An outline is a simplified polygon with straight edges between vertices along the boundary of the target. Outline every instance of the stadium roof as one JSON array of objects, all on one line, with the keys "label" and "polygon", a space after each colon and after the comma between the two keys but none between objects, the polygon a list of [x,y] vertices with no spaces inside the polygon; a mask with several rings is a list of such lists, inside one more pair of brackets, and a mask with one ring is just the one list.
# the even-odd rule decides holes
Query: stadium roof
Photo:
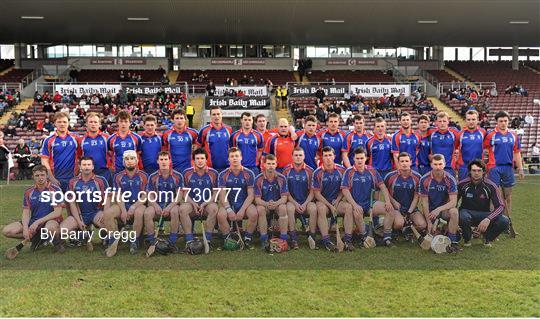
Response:
[{"label": "stadium roof", "polygon": [[540,0],[325,0],[188,0],[184,1],[162,0],[70,0],[2,0],[1,4],[4,13],[0,22],[0,43],[125,43],[148,44],[189,43],[331,45],[420,46],[442,45],[449,46],[540,46]]}]

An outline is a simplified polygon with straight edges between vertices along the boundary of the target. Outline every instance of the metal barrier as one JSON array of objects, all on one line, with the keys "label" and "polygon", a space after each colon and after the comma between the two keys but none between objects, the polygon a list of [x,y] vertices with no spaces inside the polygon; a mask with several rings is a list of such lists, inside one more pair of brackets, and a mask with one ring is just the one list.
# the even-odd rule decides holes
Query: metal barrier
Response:
[{"label": "metal barrier", "polygon": [[17,90],[20,92],[22,89],[22,83],[12,82],[8,82],[4,83],[0,83],[0,88],[2,91],[11,90]]}]

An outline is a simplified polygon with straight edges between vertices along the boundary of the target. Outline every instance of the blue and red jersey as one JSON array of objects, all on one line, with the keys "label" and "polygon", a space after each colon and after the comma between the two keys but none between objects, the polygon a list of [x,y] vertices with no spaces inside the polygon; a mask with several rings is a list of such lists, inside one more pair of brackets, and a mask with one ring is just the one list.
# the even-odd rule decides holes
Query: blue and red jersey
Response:
[{"label": "blue and red jersey", "polygon": [[[42,192],[62,192],[62,190],[57,186],[51,183],[47,183],[43,190],[34,185],[26,190],[23,196],[23,209],[30,209],[30,220],[28,226],[29,226],[37,220],[53,212],[55,206],[61,206],[58,204],[54,206],[52,202],[46,201],[42,197]],[[52,193],[50,197],[52,198]]]},{"label": "blue and red jersey", "polygon": [[[329,146],[334,149],[335,157],[334,163],[341,164],[342,162],[342,153],[345,149],[345,140],[346,134],[343,130],[339,129],[334,134],[330,133],[328,129],[326,129],[319,132],[318,135],[322,141],[321,149],[327,146]],[[323,156],[320,154],[320,159]]]},{"label": "blue and red jersey", "polygon": [[147,174],[150,174],[156,171],[159,167],[157,162],[159,153],[162,149],[162,138],[160,134],[148,135],[145,131],[141,136],[142,143],[141,144],[141,155],[142,167]]},{"label": "blue and red jersey", "polygon": [[418,151],[417,158],[418,166],[428,167],[430,166],[430,162],[429,155],[431,154],[431,150],[430,137],[431,131],[429,130],[425,132],[427,133],[423,133],[419,131],[416,131],[416,133],[420,138],[419,150]]},{"label": "blue and red jersey", "polygon": [[420,179],[419,194],[422,197],[428,197],[429,201],[429,210],[430,212],[437,208],[446,204],[449,200],[449,195],[457,195],[457,182],[455,178],[445,171],[443,177],[440,182],[436,180],[433,175],[433,170],[425,175]]},{"label": "blue and red jersey", "polygon": [[488,169],[497,166],[512,166],[514,161],[514,153],[521,152],[521,142],[519,136],[514,132],[508,131],[504,134],[496,128],[488,133],[484,141],[484,146],[488,151]]},{"label": "blue and red jersey", "polygon": [[420,174],[413,170],[411,170],[410,175],[406,177],[402,176],[399,170],[396,170],[391,172],[385,177],[384,181],[387,188],[391,197],[397,201],[400,205],[400,212],[404,213],[408,211],[412,203],[415,196],[419,191],[420,179],[422,178]]},{"label": "blue and red jersey", "polygon": [[344,152],[348,152],[348,156],[350,164],[354,166],[354,150],[360,147],[366,148],[367,141],[372,137],[373,137],[373,133],[365,130],[360,133],[355,130],[348,133],[345,138],[345,143]]},{"label": "blue and red jersey", "polygon": [[113,181],[113,186],[117,191],[121,191],[122,195],[129,190],[131,197],[130,195],[124,203],[127,211],[133,204],[137,202],[139,197],[139,193],[145,191],[148,183],[148,177],[146,173],[140,170],[136,169],[133,177],[129,177],[127,170],[123,170],[115,175]]},{"label": "blue and red jersey", "polygon": [[322,139],[316,133],[312,135],[307,134],[304,130],[300,130],[297,134],[296,146],[301,148],[304,150],[305,158],[305,163],[314,170],[318,167],[318,163],[316,161],[317,156],[320,152],[322,148]]},{"label": "blue and red jersey", "polygon": [[145,190],[155,192],[158,194],[156,203],[163,209],[168,205],[174,201],[175,201],[178,189],[183,187],[184,183],[182,174],[174,170],[170,170],[168,176],[166,177],[162,174],[160,170],[158,170],[148,176],[148,183]]},{"label": "blue and red jersey", "polygon": [[174,170],[182,172],[192,166],[192,153],[193,145],[196,144],[199,134],[197,130],[187,127],[181,130],[174,128],[166,131],[162,136],[163,144],[163,148],[169,152]]},{"label": "blue and red jersey", "polygon": [[283,136],[277,135],[272,137],[268,142],[265,149],[264,155],[271,154],[275,155],[277,160],[277,167],[281,169],[285,167],[293,162],[292,157],[292,153],[295,147],[295,143],[290,136],[291,135]]},{"label": "blue and red jersey", "polygon": [[391,151],[392,147],[392,143],[389,137],[385,135],[383,137],[379,137],[376,134],[368,140],[366,144],[368,156],[369,156],[369,165],[379,171],[387,171],[392,169],[392,155]]},{"label": "blue and red jersey", "polygon": [[431,133],[430,137],[431,155],[438,154],[444,155],[446,163],[445,168],[448,169],[453,169],[454,165],[454,152],[457,146],[458,140],[458,136],[459,132],[451,128],[450,128],[444,132],[438,129],[436,129]]},{"label": "blue and red jersey", "polygon": [[80,157],[91,157],[94,162],[94,166],[95,170],[101,170],[108,169],[110,163],[110,159],[108,154],[108,150],[107,141],[109,137],[108,133],[99,132],[94,136],[93,136],[87,132],[85,135],[80,138],[79,143],[79,153]]},{"label": "blue and red jersey", "polygon": [[74,177],[78,170],[77,156],[79,143],[76,135],[69,132],[64,136],[61,136],[54,132],[43,141],[41,152],[41,156],[47,159],[54,177],[59,180],[68,180]]},{"label": "blue and red jersey", "polygon": [[222,124],[221,128],[216,128],[213,123],[208,124],[201,129],[197,139],[198,144],[206,150],[207,154],[209,154],[207,163],[209,167],[219,170],[225,169],[229,166],[228,159],[228,153],[230,140],[232,133],[232,129],[229,125]]},{"label": "blue and red jersey", "polygon": [[292,164],[285,167],[282,174],[286,177],[288,186],[289,193],[296,202],[302,205],[306,200],[309,194],[312,183],[313,172],[314,172],[312,168],[305,164],[298,170]]},{"label": "blue and red jersey", "polygon": [[459,151],[459,156],[457,162],[458,167],[467,166],[472,160],[477,159],[483,160],[483,145],[484,139],[487,135],[486,131],[482,128],[478,128],[474,130],[464,129],[458,133],[457,143],[457,147]]},{"label": "blue and red jersey", "polygon": [[77,203],[84,220],[86,220],[85,216],[91,215],[95,215],[98,211],[103,209],[103,204],[105,200],[105,191],[109,186],[107,180],[103,177],[98,175],[92,174],[91,178],[86,182],[83,178],[81,174],[71,179],[68,186],[68,190],[75,192],[75,194],[84,193],[89,191],[91,194],[100,193],[103,200],[100,202],[93,202],[94,195],[90,195],[90,200],[88,200],[86,195],[81,196],[82,201]]},{"label": "blue and red jersey", "polygon": [[345,168],[338,164],[334,164],[334,167],[330,170],[326,170],[323,165],[316,169],[313,174],[312,185],[313,189],[321,192],[321,194],[327,201],[331,203],[336,200],[339,194]]},{"label": "blue and red jersey", "polygon": [[250,168],[258,166],[257,159],[257,155],[259,151],[262,152],[264,148],[264,142],[263,135],[259,132],[255,130],[251,129],[247,134],[241,129],[234,132],[233,133],[230,140],[230,146],[239,148],[242,154],[242,166]]},{"label": "blue and red jersey", "polygon": [[[194,167],[191,167],[183,172],[184,178],[184,183],[185,187],[190,189],[189,195],[197,204],[203,203],[206,195],[204,194],[213,194],[213,189],[217,187],[218,173],[216,170],[207,167],[202,175],[198,173]],[[197,196],[198,193],[201,196]]]},{"label": "blue and red jersey", "polygon": [[418,165],[417,158],[418,153],[420,148],[422,138],[417,134],[413,132],[407,135],[401,128],[392,137],[392,153],[397,154],[404,152],[408,153],[411,157],[411,163],[414,168]]},{"label": "blue and red jersey", "polygon": [[[114,172],[120,172],[125,169],[123,162],[123,155],[125,151],[130,150],[136,151],[139,155],[141,152],[141,147],[142,141],[141,137],[137,134],[132,132],[128,132],[125,136],[121,136],[118,132],[110,136],[107,142],[109,150],[111,153],[111,157],[114,162]],[[142,164],[139,157],[139,167],[142,167]]]},{"label": "blue and red jersey", "polygon": [[371,197],[372,191],[377,191],[383,182],[383,181],[379,173],[375,169],[367,167],[361,172],[356,166],[352,166],[345,171],[341,185],[341,189],[348,189],[350,192],[356,203],[366,209],[371,208]]},{"label": "blue and red jersey", "polygon": [[283,174],[275,173],[274,179],[270,179],[265,173],[261,173],[255,178],[254,187],[254,191],[255,197],[260,197],[264,201],[276,201],[280,200],[282,196],[287,196],[289,195],[287,179]]},{"label": "blue and red jersey", "polygon": [[236,176],[231,169],[232,168],[228,168],[221,172],[218,177],[218,187],[223,188],[230,188],[231,190],[227,196],[227,200],[236,213],[241,208],[245,201],[248,195],[248,189],[254,187],[254,183],[255,177],[252,171],[244,167],[243,166]]}]

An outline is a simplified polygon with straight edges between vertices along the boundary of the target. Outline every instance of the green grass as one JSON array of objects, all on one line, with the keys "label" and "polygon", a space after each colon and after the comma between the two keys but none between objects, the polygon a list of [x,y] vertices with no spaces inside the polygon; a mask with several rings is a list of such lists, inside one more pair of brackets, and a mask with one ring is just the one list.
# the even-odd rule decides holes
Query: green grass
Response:
[{"label": "green grass", "polygon": [[[13,261],[0,260],[0,316],[282,316],[502,316],[540,316],[540,243],[539,236],[540,178],[529,177],[515,188],[513,222],[521,235],[516,239],[509,239],[504,234],[491,250],[478,243],[456,255],[437,255],[425,252],[408,243],[399,243],[396,249],[379,248],[338,255],[322,251],[299,250],[277,255],[269,255],[258,250],[246,252],[216,252],[202,256],[178,255],[146,259],[142,256],[130,256],[123,245],[115,258],[107,259],[97,251],[89,253],[81,249],[70,249],[63,255],[54,255],[48,247],[33,254],[25,250]],[[0,186],[0,226],[19,219],[22,194],[25,186],[17,185]],[[0,238],[1,253],[18,242]]]}]

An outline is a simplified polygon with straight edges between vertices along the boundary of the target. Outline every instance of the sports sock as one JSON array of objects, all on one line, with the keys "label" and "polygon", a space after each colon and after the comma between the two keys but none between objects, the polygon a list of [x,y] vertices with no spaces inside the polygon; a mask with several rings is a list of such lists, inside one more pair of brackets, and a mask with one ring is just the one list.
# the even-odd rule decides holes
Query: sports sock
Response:
[{"label": "sports sock", "polygon": [[261,234],[260,236],[260,240],[264,242],[264,241],[268,241],[268,234]]},{"label": "sports sock", "polygon": [[448,236],[450,239],[452,243],[457,243],[458,241],[458,236],[456,234],[448,232]]},{"label": "sports sock", "polygon": [[213,233],[210,231],[206,231],[205,234],[207,240],[210,241],[211,241]]},{"label": "sports sock", "polygon": [[178,233],[173,233],[171,232],[169,236],[169,241],[174,244],[177,242],[178,237]]},{"label": "sports sock", "polygon": [[185,241],[188,242],[193,240],[193,234],[191,233],[186,233],[185,236]]},{"label": "sports sock", "polygon": [[154,234],[147,234],[146,237],[147,241],[151,244],[153,244],[155,242],[155,238]]},{"label": "sports sock", "polygon": [[328,243],[329,241],[329,235],[325,235],[327,236],[323,236],[322,241],[324,244]]},{"label": "sports sock", "polygon": [[344,241],[346,242],[350,242],[352,239],[352,234],[347,234],[347,232],[344,236]]},{"label": "sports sock", "polygon": [[296,231],[290,231],[289,233],[290,237],[293,241],[297,241],[297,235]]},{"label": "sports sock", "polygon": [[390,231],[385,230],[384,233],[383,238],[384,240],[391,239],[392,237],[392,233],[391,229]]},{"label": "sports sock", "polygon": [[253,235],[251,232],[246,232],[248,231],[244,232],[244,237],[247,239],[251,240]]},{"label": "sports sock", "polygon": [[286,234],[280,233],[280,239],[284,240],[288,240],[288,235],[285,233]]}]

